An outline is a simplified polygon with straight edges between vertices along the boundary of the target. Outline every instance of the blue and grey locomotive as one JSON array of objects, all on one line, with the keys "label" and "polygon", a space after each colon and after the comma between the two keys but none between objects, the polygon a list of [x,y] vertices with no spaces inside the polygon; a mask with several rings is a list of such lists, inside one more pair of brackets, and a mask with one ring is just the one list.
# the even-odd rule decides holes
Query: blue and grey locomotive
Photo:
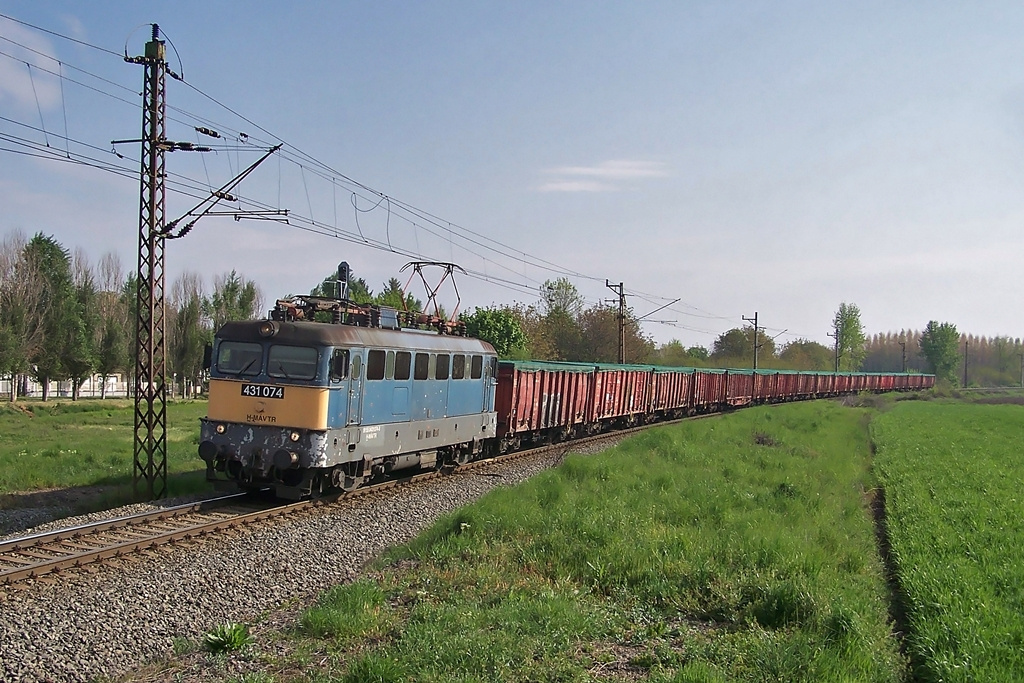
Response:
[{"label": "blue and grey locomotive", "polygon": [[[330,488],[350,490],[369,480],[397,470],[432,469],[461,464],[473,459],[496,434],[495,396],[497,357],[491,344],[456,334],[454,326],[384,307],[356,305],[344,300],[305,297],[279,301],[267,321],[228,322],[216,333],[210,364],[209,415],[201,421],[200,454],[207,464],[208,480],[237,482],[243,489],[273,488],[277,497],[295,499]],[[403,328],[408,324],[433,325],[433,330]]]}]

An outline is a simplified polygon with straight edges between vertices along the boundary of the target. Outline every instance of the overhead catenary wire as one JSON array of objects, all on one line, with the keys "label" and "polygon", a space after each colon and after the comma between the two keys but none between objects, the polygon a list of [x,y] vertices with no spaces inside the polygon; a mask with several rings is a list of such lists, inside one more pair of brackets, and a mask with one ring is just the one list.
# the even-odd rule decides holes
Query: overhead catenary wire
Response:
[{"label": "overhead catenary wire", "polygon": [[[283,144],[286,151],[290,149],[295,151],[298,156],[319,167],[332,178],[340,178],[360,188],[379,196],[388,196],[355,180],[320,161],[261,126],[197,87],[193,84],[183,79],[183,83],[197,93],[243,120],[270,137],[275,141]],[[439,223],[443,221],[450,227],[456,227],[480,238],[499,245],[508,250],[514,251],[511,247],[471,231],[466,230],[454,223],[447,221],[392,197],[388,197],[389,202],[432,222],[438,222],[437,227],[442,227]],[[563,268],[543,259],[530,256],[531,260],[546,264],[546,269],[565,275],[587,279],[597,282],[603,279],[595,276],[586,275],[575,270]],[[479,245],[494,250],[491,245],[473,241]],[[288,159],[289,155],[285,153],[281,158]]]},{"label": "overhead catenary wire", "polygon": [[[255,136],[206,116],[173,106],[167,108],[180,116],[167,118],[177,124],[215,129],[239,141],[237,145],[209,146],[226,153],[230,163],[232,154],[267,146],[272,142],[284,145],[278,164],[294,164],[303,180],[309,217],[291,211],[287,223],[295,227],[418,259],[427,257],[419,243],[420,231],[446,242],[451,260],[455,260],[454,248],[481,261],[482,269],[468,268],[466,273],[477,279],[536,296],[541,280],[527,275],[528,268],[559,276],[601,282],[604,278],[567,268],[548,259],[533,255],[372,188],[330,166],[288,142],[177,74],[179,81],[192,91],[236,117],[263,135]],[[314,208],[306,178],[307,171],[330,183],[333,205],[339,186],[349,191],[356,214],[371,212],[386,204],[384,241],[368,237],[355,214],[355,232],[340,228],[335,206],[332,227],[313,218]],[[137,175],[137,170],[70,150],[72,143],[109,154],[109,150],[71,139],[65,127],[65,155],[72,161],[127,177]],[[1,36],[12,44],[57,62],[57,72],[39,66],[35,67],[59,78],[63,90],[64,80],[140,110],[140,105],[102,88],[71,78],[63,72],[64,63],[59,59]],[[212,184],[203,160],[207,183],[183,176],[168,175],[168,191],[195,198]],[[411,227],[417,245],[415,250],[396,247],[391,234],[391,220],[399,220]],[[0,14],[4,18],[45,33],[93,48],[120,59],[120,53]],[[693,311],[669,307],[674,313],[699,318],[726,320],[728,316],[717,316],[686,302],[679,303]],[[136,90],[68,63],[68,68],[122,91],[137,94]],[[238,197],[239,206],[268,209],[276,208],[248,197]],[[23,139],[11,144],[30,145],[18,153],[49,158]],[[360,200],[374,202],[372,209],[360,209]],[[711,335],[712,331],[675,325],[681,328]],[[512,277],[501,277],[494,273],[495,269],[508,272]],[[36,130],[46,135],[45,125]],[[6,58],[19,59],[1,51]],[[277,209],[282,205],[280,194]],[[657,295],[645,295],[665,300]]]},{"label": "overhead catenary wire", "polygon": [[[69,68],[108,84],[124,90],[130,93],[138,94],[137,90],[123,85],[76,66],[69,64],[64,64]],[[5,36],[0,35],[0,39],[49,60],[56,62],[61,63],[60,59]]]},{"label": "overhead catenary wire", "polygon": [[58,62],[58,69],[61,74],[60,81],[60,88],[63,117],[66,152],[69,156],[71,151],[67,148],[68,140],[68,129],[67,106],[64,91],[63,68],[61,62]]},{"label": "overhead catenary wire", "polygon": [[[71,158],[60,157],[55,150],[46,148],[37,142],[0,133],[0,140],[7,140],[28,147],[33,151],[1,147],[0,150],[27,156],[68,162],[98,169],[132,180],[137,179],[137,168],[114,165],[110,162],[71,152]],[[410,250],[399,248],[385,242],[380,242],[364,236],[346,232],[297,214],[290,214],[288,224],[300,230],[374,248],[415,259],[423,258],[423,254]],[[168,172],[167,187],[169,192],[194,199],[202,199],[205,195],[203,183]],[[467,267],[466,274],[475,279],[493,284],[523,294],[536,295],[536,289],[531,286]],[[270,209],[271,205],[240,197],[238,202],[255,208]],[[717,334],[712,331],[680,325],[671,325],[681,329],[708,334]],[[86,145],[91,148],[104,151],[94,145]]]},{"label": "overhead catenary wire", "polygon": [[[95,158],[76,154],[79,158],[69,160],[102,170],[112,171],[123,177],[134,177],[136,172],[133,168],[117,166]],[[202,184],[191,179],[180,177],[177,184],[170,178],[174,175],[169,173],[169,183],[168,190],[194,198],[202,196],[197,192],[186,189],[190,186],[200,190]],[[518,291],[529,290],[520,283],[484,275],[484,280],[509,286]],[[43,128],[32,126],[4,117],[0,117],[14,124],[25,126],[31,129],[45,134],[46,132]],[[74,141],[78,144],[100,151],[107,152],[103,148],[80,141]],[[220,148],[232,150],[252,149],[250,146],[225,146]],[[13,141],[32,147],[35,143],[23,138]],[[44,158],[52,158],[51,155],[36,153],[28,153],[29,155]],[[386,248],[390,252],[398,253],[394,246],[389,244]],[[409,256],[418,258],[423,255],[413,252],[407,252]],[[7,151],[26,153],[22,150],[6,149]],[[310,225],[318,226],[315,220],[310,219]],[[384,250],[383,244],[373,245]],[[368,242],[365,236],[361,236],[361,241]],[[115,153],[119,159],[125,160],[123,156]],[[69,136],[65,136],[70,144],[72,140]],[[125,102],[135,107],[134,103]],[[53,73],[60,78],[59,73]],[[335,229],[335,236],[338,236]]]},{"label": "overhead catenary wire", "polygon": [[32,68],[30,63],[24,62],[28,70],[29,77],[36,106],[39,116],[41,127],[47,147],[49,147],[49,143],[41,106],[39,102],[38,94],[36,88],[34,78],[32,74]]},{"label": "overhead catenary wire", "polygon": [[[415,207],[378,192],[350,178],[344,174],[337,173],[333,179],[336,184],[339,177],[346,182],[351,183],[354,187],[374,194],[387,201],[390,208],[393,204],[407,211],[416,218],[425,219],[424,222],[433,223],[437,227],[441,227],[445,228],[449,238],[449,246],[453,247],[451,236],[454,228],[477,235],[479,234],[466,230],[449,221],[445,221],[429,213]],[[539,259],[526,255],[528,258],[522,260],[526,262],[534,262],[539,261],[541,266],[557,273],[577,277],[582,277],[595,280],[599,278],[584,275],[573,270],[560,268],[543,259]],[[238,116],[258,129],[277,140],[281,139],[274,136],[265,129],[233,109],[225,105],[215,98],[213,98],[186,81],[182,81],[191,88],[205,97],[216,103],[228,111]],[[308,169],[313,167],[301,162],[300,159],[307,159],[315,166],[322,168],[333,170],[325,164],[296,148],[292,147],[296,153],[296,159],[291,160],[302,169]],[[84,83],[68,78],[69,82],[75,83],[91,90],[129,105],[135,108],[139,108],[138,104],[124,99]],[[494,251],[504,256],[512,256],[512,254],[504,253],[499,250],[495,250],[493,246],[485,241],[475,240],[471,240],[471,242],[482,248]],[[222,128],[224,127],[217,124],[206,118],[198,117],[182,109],[171,108],[177,111],[200,121],[209,124],[217,125]],[[237,135],[239,140],[243,142],[253,142],[252,137],[238,130]],[[400,216],[414,228],[423,228],[424,226],[416,220]],[[466,248],[466,252],[485,260],[489,260],[485,255]],[[390,233],[390,220],[394,212],[389,210],[388,221],[387,219],[386,231]],[[514,273],[514,271],[503,264],[490,260],[497,266]],[[45,71],[59,78],[66,78],[59,73],[48,70]],[[183,121],[179,119],[171,119],[177,122],[191,125],[191,122]],[[387,249],[392,252],[396,251],[391,244]],[[489,276],[488,281],[494,281],[494,278]],[[535,279],[535,284],[539,285],[540,281]],[[80,70],[84,73],[91,73],[84,70]],[[517,252],[516,255],[523,254],[523,252]],[[57,61],[54,57],[46,56]],[[233,150],[241,149],[241,147],[237,147]],[[388,242],[390,242],[390,234],[388,236]],[[112,54],[117,55],[112,51],[108,51]],[[114,83],[105,79],[105,82]],[[124,89],[131,91],[130,87]],[[256,141],[257,144],[262,141]]]},{"label": "overhead catenary wire", "polygon": [[114,56],[120,58],[120,54],[116,52],[100,46],[96,45],[41,27],[15,18],[0,12],[0,17],[35,30],[79,44]]}]

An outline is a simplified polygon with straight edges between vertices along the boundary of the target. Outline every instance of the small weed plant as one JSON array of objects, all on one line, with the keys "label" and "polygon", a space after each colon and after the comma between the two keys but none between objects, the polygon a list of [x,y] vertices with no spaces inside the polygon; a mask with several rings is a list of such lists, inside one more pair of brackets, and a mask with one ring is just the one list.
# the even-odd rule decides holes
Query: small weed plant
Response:
[{"label": "small weed plant", "polygon": [[174,654],[179,656],[186,655],[196,650],[196,643],[190,639],[182,637],[174,637],[172,641],[172,647]]},{"label": "small weed plant", "polygon": [[236,678],[229,679],[229,683],[274,683],[275,679],[272,674],[265,672],[248,672]]},{"label": "small weed plant", "polygon": [[240,650],[254,641],[246,625],[238,622],[227,622],[213,628],[204,635],[203,644],[208,651],[215,653],[220,653]]}]

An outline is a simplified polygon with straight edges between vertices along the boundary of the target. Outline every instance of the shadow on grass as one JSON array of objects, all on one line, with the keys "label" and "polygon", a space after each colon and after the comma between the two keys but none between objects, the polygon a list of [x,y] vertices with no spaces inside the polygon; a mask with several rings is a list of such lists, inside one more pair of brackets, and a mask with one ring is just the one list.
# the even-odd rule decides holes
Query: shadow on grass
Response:
[{"label": "shadow on grass", "polygon": [[978,398],[974,402],[976,403],[990,405],[999,405],[1003,404],[1020,405],[1024,405],[1024,396],[995,396],[991,397]]}]

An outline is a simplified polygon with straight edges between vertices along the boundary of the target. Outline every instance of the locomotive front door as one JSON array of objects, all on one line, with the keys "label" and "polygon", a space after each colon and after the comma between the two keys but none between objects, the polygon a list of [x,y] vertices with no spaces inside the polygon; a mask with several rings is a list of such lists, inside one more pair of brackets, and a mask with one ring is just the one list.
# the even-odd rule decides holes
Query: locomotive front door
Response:
[{"label": "locomotive front door", "polygon": [[352,356],[348,395],[347,425],[357,425],[361,423],[362,383],[362,357],[360,352],[353,350]]}]

